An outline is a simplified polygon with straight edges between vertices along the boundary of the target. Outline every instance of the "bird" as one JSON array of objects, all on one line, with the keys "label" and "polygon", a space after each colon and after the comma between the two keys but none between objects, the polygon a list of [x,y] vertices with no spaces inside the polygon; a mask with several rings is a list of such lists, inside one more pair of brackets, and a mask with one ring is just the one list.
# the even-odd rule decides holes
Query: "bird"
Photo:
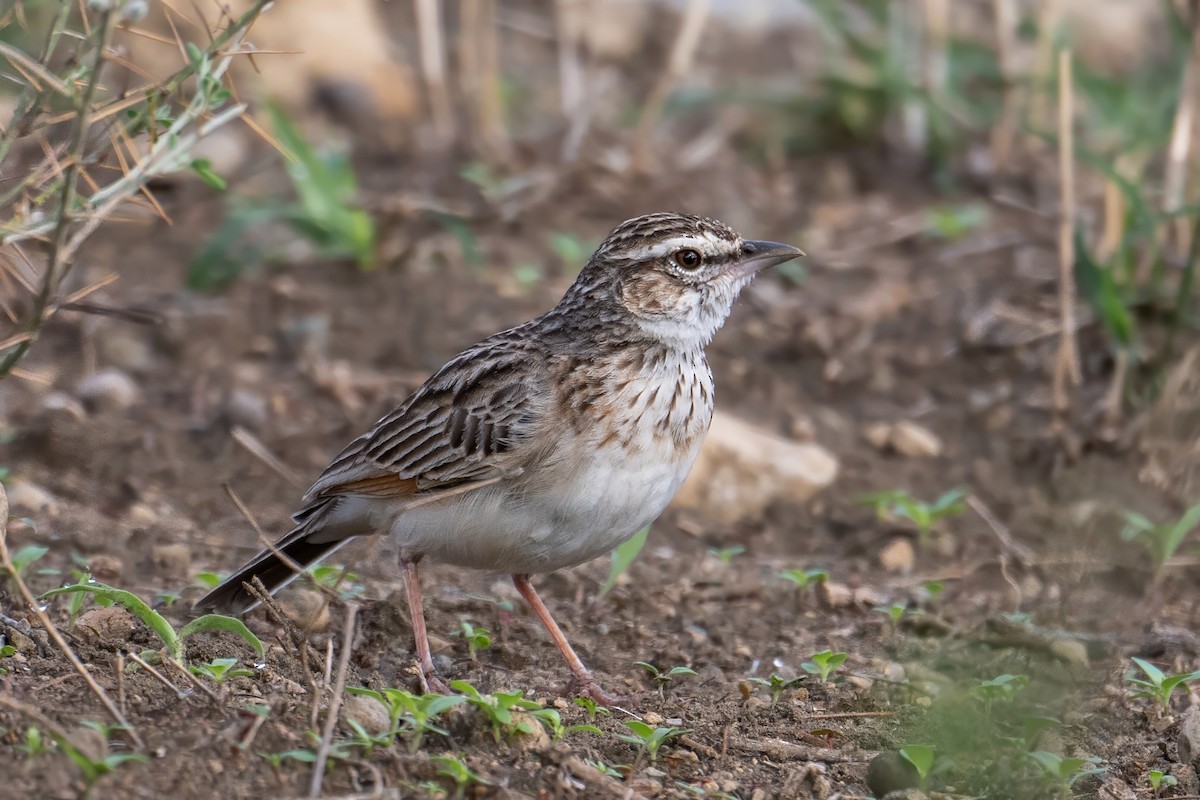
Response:
[{"label": "bird", "polygon": [[622,223],[606,235],[555,308],[530,321],[484,339],[451,359],[400,405],[338,454],[306,493],[291,530],[199,600],[195,609],[242,614],[259,602],[245,585],[257,577],[271,594],[286,586],[298,573],[359,536],[388,534],[397,546],[423,691],[449,692],[432,661],[423,610],[419,566],[425,560],[508,574],[564,658],[572,676],[563,690],[610,706],[618,702],[599,687],[535,591],[530,577],[580,565],[614,550],[658,518],[681,486],[697,456],[712,419],[716,392],[704,349],[727,319],[739,294],[761,270],[804,255],[799,249],[783,243],[745,239],[723,222],[686,213],[647,213]]}]

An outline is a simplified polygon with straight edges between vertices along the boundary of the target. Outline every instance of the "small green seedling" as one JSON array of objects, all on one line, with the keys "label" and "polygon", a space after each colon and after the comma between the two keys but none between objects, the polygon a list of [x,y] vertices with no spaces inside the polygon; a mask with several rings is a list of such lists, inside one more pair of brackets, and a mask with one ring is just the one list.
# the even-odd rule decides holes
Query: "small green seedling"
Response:
[{"label": "small green seedling", "polygon": [[924,786],[933,767],[934,761],[934,747],[926,745],[907,745],[898,751],[900,756],[916,770],[921,786]]},{"label": "small green seedling", "polygon": [[942,594],[945,588],[945,583],[940,580],[929,580],[922,583],[922,589],[926,596],[928,601],[932,603]]},{"label": "small green seedling", "polygon": [[189,665],[188,669],[192,674],[209,678],[215,683],[220,684],[231,678],[253,676],[253,670],[245,668],[234,668],[239,660],[235,658],[216,658],[206,664],[197,664]]},{"label": "small green seedling", "polygon": [[596,769],[603,774],[609,777],[623,780],[624,776],[622,772],[600,759],[584,759],[584,763]]},{"label": "small green seedling", "polygon": [[193,620],[176,631],[166,619],[134,593],[95,582],[83,582],[46,592],[42,597],[52,597],[65,594],[80,596],[89,593],[99,601],[122,606],[158,635],[171,657],[177,661],[183,661],[185,640],[192,635],[205,632],[227,632],[237,635],[252,648],[260,659],[265,656],[265,650],[260,640],[237,618],[214,614],[207,614]]},{"label": "small green seedling", "polygon": [[1023,749],[1027,751],[1032,750],[1037,743],[1044,731],[1061,728],[1063,723],[1056,718],[1037,715],[1024,717],[1022,721],[1023,743]]},{"label": "small green seedling", "polygon": [[678,666],[665,670],[660,671],[657,667],[647,662],[638,661],[634,664],[643,668],[656,683],[661,697],[663,696],[666,685],[672,682],[677,678],[683,676],[695,676],[697,673],[689,667],[685,666]]},{"label": "small green seedling", "polygon": [[1150,555],[1156,575],[1160,573],[1165,563],[1171,559],[1187,537],[1200,523],[1200,502],[1185,511],[1183,515],[1173,522],[1157,524],[1141,514],[1127,510],[1124,515],[1126,524],[1120,534],[1123,541],[1137,543],[1144,547]]},{"label": "small green seedling", "polygon": [[588,724],[564,725],[558,711],[554,709],[543,708],[529,711],[529,715],[540,721],[551,736],[553,742],[557,743],[567,734],[584,732],[602,735],[603,731],[594,725]]},{"label": "small green seedling", "polygon": [[[16,648],[11,645],[0,646],[0,659],[10,658],[17,653]],[[10,670],[6,667],[0,665],[0,676],[8,674]]]},{"label": "small green seedling", "polygon": [[628,720],[624,723],[631,731],[633,735],[618,735],[617,738],[638,748],[639,760],[642,753],[647,754],[652,762],[656,761],[659,750],[665,744],[675,739],[692,732],[691,729],[686,729],[675,727],[661,727],[653,728],[649,725],[639,720]]},{"label": "small green seedling", "polygon": [[280,769],[284,761],[291,760],[303,763],[314,763],[316,760],[316,752],[306,749],[294,749],[275,753],[259,752],[259,756],[265,760],[276,770]]},{"label": "small green seedling", "polygon": [[1095,757],[1083,758],[1069,758],[1047,751],[1034,751],[1027,754],[1030,760],[1037,765],[1044,780],[1064,800],[1071,795],[1070,789],[1078,780],[1086,776],[1098,774],[1101,770],[1099,766],[1101,760]]},{"label": "small green seedling", "polygon": [[1156,701],[1164,713],[1169,712],[1172,693],[1181,686],[1200,680],[1200,671],[1179,674],[1168,676],[1155,665],[1134,656],[1131,660],[1139,667],[1146,677],[1141,679],[1131,670],[1126,673],[1126,680],[1135,687],[1133,691],[1135,696],[1143,697]]},{"label": "small green seedling", "polygon": [[612,553],[610,559],[610,572],[608,577],[597,595],[597,599],[603,598],[613,589],[620,578],[629,568],[643,549],[648,536],[649,529],[648,527],[641,530],[630,539],[617,547]]},{"label": "small green seedling", "polygon": [[822,683],[829,683],[830,676],[847,660],[848,654],[844,652],[834,652],[830,650],[825,650],[812,655],[810,660],[801,664],[801,668],[808,673],[817,676]]},{"label": "small green seedling", "polygon": [[182,595],[177,592],[166,590],[162,590],[155,594],[155,602],[160,603],[167,608],[173,607],[175,603],[181,599]]},{"label": "small green seedling", "polygon": [[53,749],[53,741],[48,742],[42,735],[41,730],[34,726],[30,726],[26,729],[24,742],[14,746],[19,751],[25,753],[28,759],[33,759],[49,752]]},{"label": "small green seedling", "polygon": [[1147,773],[1147,780],[1157,798],[1161,789],[1166,788],[1174,787],[1178,785],[1178,781],[1174,776],[1155,769],[1151,770]]},{"label": "small green seedling", "polygon": [[895,602],[886,606],[876,606],[875,610],[885,615],[893,629],[898,627],[900,623],[906,616],[910,614],[910,610],[907,603]]},{"label": "small green seedling", "polygon": [[793,568],[780,571],[780,577],[794,584],[801,595],[817,584],[828,580],[828,571],[821,569],[811,569],[805,570]]},{"label": "small green seedling", "polygon": [[438,775],[449,779],[455,783],[455,798],[460,799],[464,797],[467,788],[472,784],[489,785],[489,781],[474,772],[462,761],[450,754],[435,756],[431,759],[436,766]]},{"label": "small green seedling", "polygon": [[434,693],[416,695],[400,689],[389,688],[381,690],[374,690],[361,687],[348,687],[349,694],[371,697],[383,704],[388,711],[390,722],[385,744],[391,746],[398,734],[407,740],[409,752],[414,754],[418,751],[427,732],[437,733],[446,736],[448,731],[433,724],[433,720],[459,704],[465,702],[467,698],[461,695],[442,695]]},{"label": "small green seedling", "polygon": [[747,682],[766,688],[771,698],[771,706],[776,705],[786,691],[798,688],[806,680],[806,676],[799,676],[790,680],[786,680],[773,672],[768,678],[749,677]]},{"label": "small green seedling", "polygon": [[332,565],[318,564],[309,568],[308,572],[312,579],[319,587],[323,587],[333,592],[344,601],[350,601],[359,599],[365,594],[366,588],[360,581],[359,576],[342,565]]},{"label": "small green seedling", "polygon": [[709,548],[708,553],[718,559],[724,567],[728,567],[735,556],[745,553],[746,547],[738,545],[724,548]]},{"label": "small green seedling", "polygon": [[467,620],[460,620],[460,631],[455,634],[464,637],[468,647],[469,657],[472,662],[477,661],[477,655],[478,651],[486,649],[492,645],[492,639],[490,633],[482,627],[476,627]]},{"label": "small green seedling", "polygon": [[[108,753],[98,759],[94,759],[78,748],[67,737],[55,735],[53,738],[58,746],[83,773],[85,785],[84,797],[90,797],[92,789],[100,778],[113,772],[122,764],[129,762],[145,763],[149,760],[141,753]],[[85,724],[98,730],[108,739],[111,731],[122,726],[107,726],[85,722]]]},{"label": "small green seedling", "polygon": [[862,502],[873,507],[878,517],[883,520],[898,518],[909,520],[916,528],[921,542],[926,542],[936,524],[943,520],[961,514],[966,509],[965,500],[968,493],[965,489],[957,488],[946,492],[931,502],[922,501],[903,490],[898,490],[867,494],[863,497]]},{"label": "small green seedling", "polygon": [[929,234],[942,238],[951,240],[958,239],[985,223],[987,219],[987,210],[984,206],[975,204],[955,205],[926,211],[926,229]]},{"label": "small green seedling", "polygon": [[466,681],[457,680],[451,682],[450,687],[464,696],[467,702],[484,713],[491,725],[495,741],[500,742],[503,734],[511,735],[522,731],[518,722],[514,721],[512,710],[529,710],[542,708],[538,703],[525,699],[521,692],[483,694]]},{"label": "small green seedling", "polygon": [[574,699],[574,704],[584,709],[588,723],[595,722],[597,715],[609,716],[611,713],[608,708],[601,705],[595,700],[589,697],[581,696]]},{"label": "small green seedling", "polygon": [[12,567],[18,576],[23,578],[25,574],[32,565],[46,555],[49,549],[43,546],[29,545],[18,550],[11,554]]},{"label": "small green seedling", "polygon": [[982,681],[974,690],[975,695],[988,702],[1001,701],[1011,702],[1019,691],[1023,689],[1029,682],[1028,676],[1024,675],[1004,674],[990,680]]},{"label": "small green seedling", "polygon": [[200,572],[195,575],[194,583],[202,588],[209,590],[215,589],[224,579],[222,574],[214,572]]}]

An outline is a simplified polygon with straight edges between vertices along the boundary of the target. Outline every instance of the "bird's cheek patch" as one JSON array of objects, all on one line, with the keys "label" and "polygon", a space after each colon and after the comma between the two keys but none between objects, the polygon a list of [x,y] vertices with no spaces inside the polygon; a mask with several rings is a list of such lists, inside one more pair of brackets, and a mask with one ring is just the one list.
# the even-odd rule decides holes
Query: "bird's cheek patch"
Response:
[{"label": "bird's cheek patch", "polygon": [[633,276],[626,281],[621,288],[621,297],[623,305],[632,313],[641,317],[677,316],[685,313],[689,303],[687,295],[691,293],[684,291],[668,277],[659,273],[648,272]]}]

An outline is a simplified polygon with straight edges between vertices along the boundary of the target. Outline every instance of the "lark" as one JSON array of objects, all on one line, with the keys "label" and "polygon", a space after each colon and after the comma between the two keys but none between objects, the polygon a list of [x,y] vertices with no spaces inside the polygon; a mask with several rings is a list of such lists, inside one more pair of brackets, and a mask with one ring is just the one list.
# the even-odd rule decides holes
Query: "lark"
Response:
[{"label": "lark", "polygon": [[737,297],[760,270],[803,255],[795,246],[746,239],[719,221],[678,213],[654,213],[623,222],[604,239],[557,306],[540,317],[487,338],[454,357],[401,405],[348,445],[331,463],[306,493],[292,530],[196,603],[198,609],[243,613],[257,604],[244,585],[257,576],[271,593],[287,585],[297,573],[359,536],[389,534],[397,544],[424,690],[448,691],[434,667],[427,638],[418,569],[423,559],[508,574],[565,659],[572,675],[566,691],[612,704],[580,660],[533,587],[530,576],[576,566],[612,551],[659,516],[689,473],[711,422],[715,388],[704,350],[728,316]]}]

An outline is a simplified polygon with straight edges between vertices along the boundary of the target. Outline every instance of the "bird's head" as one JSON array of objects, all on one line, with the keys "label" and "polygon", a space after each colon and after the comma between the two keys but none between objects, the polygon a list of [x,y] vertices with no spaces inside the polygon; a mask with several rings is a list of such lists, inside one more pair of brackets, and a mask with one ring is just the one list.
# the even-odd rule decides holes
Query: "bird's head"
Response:
[{"label": "bird's head", "polygon": [[804,255],[798,248],[776,242],[747,240],[720,221],[679,213],[655,213],[628,220],[613,230],[598,247],[564,301],[574,306],[594,301],[612,303],[640,330],[666,343],[689,346],[705,346],[726,319],[737,296],[758,271]]}]

